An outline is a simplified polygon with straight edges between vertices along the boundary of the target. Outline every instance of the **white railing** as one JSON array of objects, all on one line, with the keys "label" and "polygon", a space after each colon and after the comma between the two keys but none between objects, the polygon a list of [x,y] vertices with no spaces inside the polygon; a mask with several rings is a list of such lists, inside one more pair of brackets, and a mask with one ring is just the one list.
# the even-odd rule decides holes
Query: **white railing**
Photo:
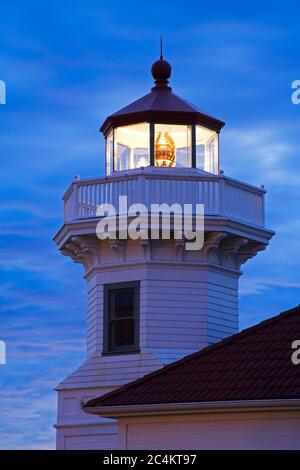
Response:
[{"label": "white railing", "polygon": [[205,215],[227,217],[260,226],[264,226],[264,200],[265,190],[232,179],[222,175],[218,176],[198,173],[192,170],[179,172],[171,171],[149,171],[145,169],[126,173],[121,173],[108,177],[101,177],[93,179],[79,180],[74,180],[64,195],[64,218],[66,223],[81,219],[95,217],[97,205],[104,203],[111,203],[118,209],[119,195],[128,195],[128,206],[134,203],[142,203],[149,208],[151,204],[156,204],[166,203],[170,205],[174,203],[189,204],[203,203],[205,207]]}]

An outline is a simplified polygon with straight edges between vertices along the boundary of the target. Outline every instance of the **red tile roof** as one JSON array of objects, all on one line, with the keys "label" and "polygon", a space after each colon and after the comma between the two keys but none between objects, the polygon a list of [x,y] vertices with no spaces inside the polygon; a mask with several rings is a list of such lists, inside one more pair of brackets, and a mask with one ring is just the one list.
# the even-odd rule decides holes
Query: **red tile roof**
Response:
[{"label": "red tile roof", "polygon": [[248,400],[300,398],[300,365],[296,366],[291,361],[293,341],[300,340],[300,306],[276,316],[230,337],[218,343],[186,357],[107,394],[89,401],[85,407],[177,403]]}]

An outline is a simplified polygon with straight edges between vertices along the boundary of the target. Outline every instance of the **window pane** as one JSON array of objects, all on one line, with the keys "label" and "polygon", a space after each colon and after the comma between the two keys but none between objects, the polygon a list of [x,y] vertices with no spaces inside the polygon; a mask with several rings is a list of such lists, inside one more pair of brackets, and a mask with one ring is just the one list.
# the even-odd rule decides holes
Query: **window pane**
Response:
[{"label": "window pane", "polygon": [[191,167],[191,126],[156,124],[155,127],[155,165],[162,167]]},{"label": "window pane", "polygon": [[115,147],[114,151],[115,157],[115,168],[117,171],[131,169],[142,167],[149,166],[150,162],[149,153],[149,123],[140,123],[127,126],[122,126],[115,129]]},{"label": "window pane", "polygon": [[114,319],[125,317],[133,317],[134,313],[134,289],[129,289],[126,290],[113,291],[114,302],[113,303],[113,310],[112,314]]},{"label": "window pane", "polygon": [[113,347],[134,346],[134,318],[131,319],[123,319],[115,320],[112,325],[112,343]]},{"label": "window pane", "polygon": [[138,336],[139,328],[137,324],[138,316],[138,308],[137,301],[139,297],[137,283],[125,283],[114,286],[109,286],[106,292],[107,297],[106,324],[106,331],[104,345],[105,351],[118,352],[134,351],[138,346]]},{"label": "window pane", "polygon": [[106,174],[108,175],[112,173],[113,171],[113,132],[111,132],[107,138],[106,141]]},{"label": "window pane", "polygon": [[130,148],[126,146],[119,143],[117,143],[117,170],[125,170],[130,168]]},{"label": "window pane", "polygon": [[208,129],[204,128],[200,126],[196,126],[196,167],[203,170],[208,172],[218,174],[218,137],[217,133]]}]

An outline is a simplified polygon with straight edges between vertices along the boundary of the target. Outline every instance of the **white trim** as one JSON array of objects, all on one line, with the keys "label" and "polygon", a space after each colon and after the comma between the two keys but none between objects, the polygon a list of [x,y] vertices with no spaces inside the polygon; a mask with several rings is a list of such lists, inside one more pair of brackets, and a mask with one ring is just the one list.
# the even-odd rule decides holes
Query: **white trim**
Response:
[{"label": "white trim", "polygon": [[300,399],[272,399],[268,400],[252,400],[230,401],[209,402],[171,403],[139,405],[113,406],[83,407],[83,411],[90,414],[94,414],[105,417],[116,418],[131,416],[178,414],[205,413],[229,412],[240,411],[247,411],[255,409],[259,410],[272,409],[284,409],[292,407],[295,408],[300,409]]},{"label": "white trim", "polygon": [[[233,233],[245,236],[247,236],[253,240],[266,243],[272,238],[275,233],[274,231],[269,229],[239,220],[227,217],[219,216],[211,216],[205,215],[205,230],[206,232],[219,230],[228,233]],[[71,236],[82,235],[96,235],[96,226],[99,218],[95,217],[93,218],[77,219],[71,222],[65,223],[56,234],[53,239],[57,245],[60,250],[66,242]]]},{"label": "white trim", "polygon": [[105,426],[109,426],[113,424],[116,424],[118,421],[114,419],[111,419],[111,421],[88,422],[84,421],[71,423],[57,423],[52,426],[57,430],[60,429],[75,428],[82,427],[82,426],[91,428],[94,427],[98,428],[100,426],[98,425]]},{"label": "white trim", "polygon": [[148,167],[125,170],[120,171],[116,171],[109,175],[104,176],[79,179],[75,179],[72,181],[64,192],[63,199],[67,197],[73,185],[77,184],[78,185],[87,183],[94,184],[101,182],[107,182],[112,180],[114,181],[128,179],[134,179],[140,175],[152,178],[160,178],[175,179],[179,177],[183,179],[198,179],[200,178],[207,181],[225,180],[231,183],[238,185],[242,187],[246,187],[256,193],[262,194],[268,191],[262,186],[259,187],[246,182],[243,182],[223,174],[217,174],[194,168],[165,168],[148,166]]}]

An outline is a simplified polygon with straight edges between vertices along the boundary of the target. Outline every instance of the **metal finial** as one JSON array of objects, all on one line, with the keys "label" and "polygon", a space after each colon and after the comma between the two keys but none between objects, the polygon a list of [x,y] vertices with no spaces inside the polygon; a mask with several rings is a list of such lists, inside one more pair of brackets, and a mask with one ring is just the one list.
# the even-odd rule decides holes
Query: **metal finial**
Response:
[{"label": "metal finial", "polygon": [[163,57],[163,38],[161,34],[160,41],[160,58],[152,64],[151,71],[153,77],[155,81],[155,85],[154,89],[166,89],[170,90],[170,87],[168,87],[168,79],[170,78],[172,69],[170,64]]}]

